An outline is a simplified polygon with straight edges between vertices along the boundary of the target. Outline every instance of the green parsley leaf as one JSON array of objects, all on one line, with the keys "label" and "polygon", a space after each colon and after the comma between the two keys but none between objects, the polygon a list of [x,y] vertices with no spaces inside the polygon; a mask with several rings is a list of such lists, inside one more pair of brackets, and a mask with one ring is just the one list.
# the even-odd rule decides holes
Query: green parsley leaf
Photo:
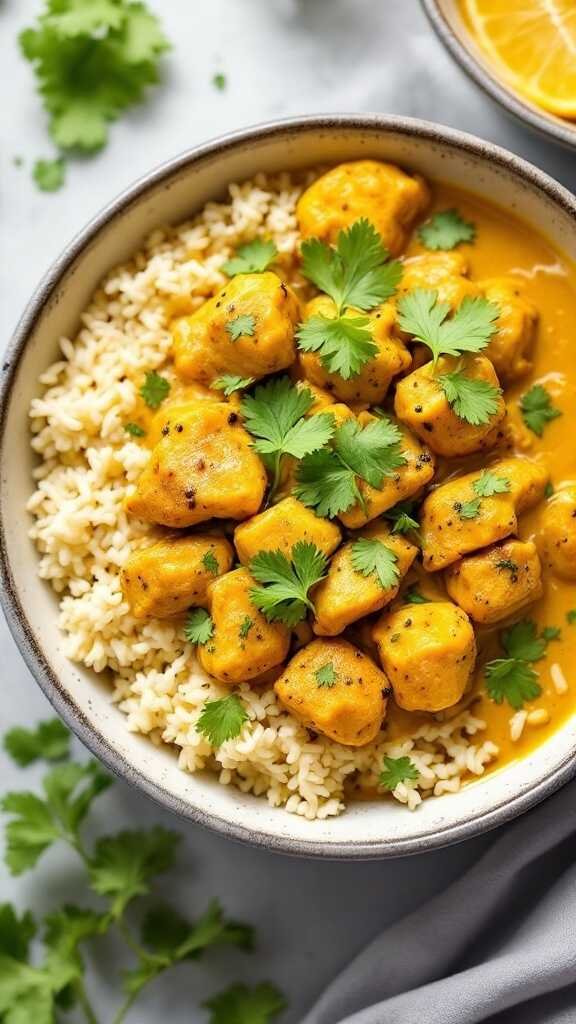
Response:
[{"label": "green parsley leaf", "polygon": [[449,317],[450,307],[448,303],[439,302],[437,291],[416,288],[398,300],[399,324],[402,329],[431,350],[434,364],[441,355],[457,356],[467,352],[476,353],[484,349],[497,328],[496,323],[500,314],[497,307],[482,297],[466,297],[453,316]]},{"label": "green parsley leaf", "polygon": [[420,522],[413,516],[419,504],[414,501],[406,500],[398,503],[390,509],[383,513],[383,517],[392,523],[392,533],[406,534],[414,530],[417,531],[420,529]]},{"label": "green parsley leaf", "polygon": [[242,337],[250,337],[254,335],[256,323],[255,317],[251,315],[241,315],[226,324],[226,330],[232,341],[236,341]]},{"label": "green parsley leaf", "polygon": [[571,625],[576,625],[576,609],[570,609],[566,614],[566,621]]},{"label": "green parsley leaf", "polygon": [[206,737],[213,747],[218,748],[226,741],[237,737],[240,733],[243,725],[248,719],[248,714],[242,702],[236,693],[231,693],[226,697],[218,700],[208,701],[204,704],[202,711],[196,725],[196,730]]},{"label": "green parsley leaf", "polygon": [[141,387],[139,393],[148,407],[154,409],[158,408],[170,391],[170,384],[167,379],[160,375],[155,371],[150,371],[146,375],[144,384]]},{"label": "green parsley leaf", "polygon": [[250,988],[240,983],[232,985],[220,993],[205,1001],[204,1005],[210,1012],[210,1024],[269,1024],[287,1005],[284,996],[274,985],[264,982]]},{"label": "green parsley leaf", "polygon": [[462,243],[470,243],[474,241],[476,234],[476,229],[474,224],[463,219],[455,208],[435,213],[418,231],[418,237],[427,249],[434,251],[439,250],[450,250]]},{"label": "green parsley leaf", "polygon": [[340,231],[334,248],[316,238],[305,241],[302,245],[302,273],[321,291],[330,296],[336,305],[338,315],[347,307],[353,307],[365,311],[373,308],[393,295],[401,277],[401,264],[396,260],[390,260],[389,254],[372,224],[365,218],[358,220],[347,229]]},{"label": "green parsley leaf", "polygon": [[0,955],[9,956],[20,962],[27,962],[28,958],[29,945],[36,932],[36,927],[32,916],[28,911],[19,917],[11,904],[5,903],[0,906]]},{"label": "green parsley leaf", "polygon": [[225,374],[212,383],[212,387],[223,391],[226,398],[238,390],[245,390],[251,386],[254,382],[254,377],[243,378],[237,375]]},{"label": "green parsley leaf", "polygon": [[377,539],[361,538],[353,543],[351,551],[351,560],[354,570],[365,576],[375,575],[384,591],[394,587],[398,582],[400,575],[397,565],[397,555],[381,541]]},{"label": "green parsley leaf", "polygon": [[325,576],[327,569],[327,558],[313,543],[300,541],[293,546],[290,561],[281,550],[260,551],[250,562],[250,571],[256,581],[262,585],[252,590],[250,596],[253,603],[266,617],[269,621],[280,621],[290,627],[295,625],[305,617],[308,609],[314,611],[314,607],[309,595],[310,588]]},{"label": "green parsley leaf", "polygon": [[145,437],[146,432],[141,426],[136,423],[132,422],[126,423],[124,428],[126,432],[130,435],[134,437]]},{"label": "green parsley leaf", "polygon": [[467,502],[459,503],[461,502],[455,503],[455,508],[461,520],[467,520],[475,518],[479,513],[481,505],[481,499],[474,499]]},{"label": "green parsley leaf", "polygon": [[70,734],[68,730],[59,719],[50,719],[39,723],[34,730],[18,727],[12,729],[4,736],[4,748],[7,752],[18,765],[25,767],[38,760],[56,761],[68,756],[70,748]]},{"label": "green parsley leaf", "polygon": [[299,350],[307,352],[317,352],[323,365],[331,373],[338,373],[345,381],[358,374],[366,363],[378,354],[378,348],[373,339],[369,329],[371,322],[368,318],[346,315],[335,318],[330,318],[317,314],[298,327],[296,334]]},{"label": "green parsley leaf", "polygon": [[521,397],[520,408],[525,425],[539,437],[542,437],[545,425],[561,415],[561,411],[554,407],[548,391],[542,385],[536,384]]},{"label": "green parsley leaf", "polygon": [[541,636],[543,640],[547,643],[561,639],[561,630],[559,627],[547,626],[542,631]]},{"label": "green parsley leaf", "polygon": [[338,676],[335,670],[332,662],[328,662],[315,672],[315,677],[319,688],[332,688],[336,683]]},{"label": "green parsley leaf", "polygon": [[222,269],[224,273],[231,277],[240,274],[257,273],[266,271],[276,258],[278,254],[277,248],[272,241],[259,238],[255,239],[239,247],[233,257],[223,265]]},{"label": "green parsley leaf", "polygon": [[149,893],[152,879],[172,867],[175,859],[176,847],[182,838],[176,833],[155,825],[151,830],[124,831],[115,835],[102,837],[97,840],[88,866],[91,886],[99,895],[108,897],[112,900],[111,912],[114,918],[119,918],[130,901],[137,896]]},{"label": "green parsley leaf", "polygon": [[417,604],[430,603],[430,599],[426,597],[418,590],[416,586],[412,586],[403,594],[403,599],[406,603]]},{"label": "green parsley leaf", "polygon": [[409,780],[417,780],[419,776],[418,770],[409,757],[391,758],[385,755],[384,760],[384,770],[380,773],[379,780],[379,785],[388,790],[393,791],[402,782]]},{"label": "green parsley leaf", "polygon": [[247,614],[242,621],[239,628],[239,638],[242,640],[246,640],[250,632],[254,625],[254,620]]},{"label": "green parsley leaf", "polygon": [[74,149],[91,152],[101,148],[107,141],[109,124],[125,110],[144,99],[146,87],[159,81],[159,57],[169,47],[157,19],[142,2],[134,3],[127,0],[92,0],[85,2],[49,3],[34,25],[21,33],[19,40],[24,57],[32,63],[42,101],[49,116],[49,131],[56,145],[63,149]]},{"label": "green parsley leaf", "polygon": [[57,191],[64,185],[66,172],[65,163],[62,157],[50,160],[46,160],[40,159],[35,162],[33,169],[33,178],[40,191],[51,192]]},{"label": "green parsley leaf", "polygon": [[214,630],[214,623],[208,611],[202,608],[195,608],[190,611],[188,615],[184,630],[184,634],[187,641],[193,644],[204,645],[212,638]]},{"label": "green parsley leaf", "polygon": [[499,659],[489,662],[485,667],[486,686],[490,697],[496,703],[501,705],[505,699],[514,710],[520,710],[523,706],[524,702],[536,699],[541,693],[541,687],[538,681],[538,676],[534,669],[524,661],[513,658]]},{"label": "green parsley leaf", "polygon": [[531,620],[526,619],[518,622],[502,633],[501,639],[502,645],[508,657],[529,662],[535,662],[544,657],[546,650],[546,638],[538,636],[536,624]]},{"label": "green parsley leaf", "polygon": [[502,393],[501,389],[484,380],[471,378],[459,371],[455,371],[441,375],[437,378],[449,404],[459,418],[472,425],[477,426],[487,423],[494,414],[498,411],[499,399]]},{"label": "green parsley leaf", "polygon": [[509,479],[497,475],[488,470],[484,470],[481,476],[473,482],[473,488],[475,493],[481,497],[490,497],[496,494],[509,492],[511,485]]},{"label": "green parsley leaf", "polygon": [[205,569],[213,575],[217,576],[219,572],[219,564],[215,556],[212,551],[207,551],[202,557],[202,563]]},{"label": "green parsley leaf", "polygon": [[215,88],[219,91],[225,91],[227,84],[227,80],[225,74],[221,72],[213,74],[212,83]]}]

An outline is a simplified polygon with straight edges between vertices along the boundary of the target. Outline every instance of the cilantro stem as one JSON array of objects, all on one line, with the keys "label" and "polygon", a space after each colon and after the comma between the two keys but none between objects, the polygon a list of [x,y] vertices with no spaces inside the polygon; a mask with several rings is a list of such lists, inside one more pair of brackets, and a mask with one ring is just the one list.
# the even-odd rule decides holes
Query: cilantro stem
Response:
[{"label": "cilantro stem", "polygon": [[276,452],[273,460],[272,479],[270,485],[267,501],[267,505],[271,505],[276,497],[280,483],[281,464],[283,452]]},{"label": "cilantro stem", "polygon": [[140,960],[150,958],[150,954],[142,948],[134,937],[127,923],[123,918],[119,917],[115,922],[119,932],[126,943],[129,947]]},{"label": "cilantro stem", "polygon": [[98,1020],[91,1005],[82,979],[78,977],[73,984],[76,997],[88,1024],[98,1024]]},{"label": "cilantro stem", "polygon": [[136,992],[130,993],[127,997],[114,1018],[112,1024],[123,1024],[129,1011],[140,993],[141,989]]}]

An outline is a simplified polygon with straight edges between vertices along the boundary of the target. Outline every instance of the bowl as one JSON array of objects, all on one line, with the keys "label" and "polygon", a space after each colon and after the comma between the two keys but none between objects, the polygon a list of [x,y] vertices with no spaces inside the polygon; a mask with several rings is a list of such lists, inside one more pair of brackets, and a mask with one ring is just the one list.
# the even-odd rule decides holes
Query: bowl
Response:
[{"label": "bowl", "polygon": [[441,41],[472,80],[497,102],[518,119],[543,134],[570,148],[576,147],[576,125],[544,110],[511,89],[503,77],[499,77],[493,65],[468,30],[455,0],[420,0],[433,27]]},{"label": "bowl", "polygon": [[81,312],[102,275],[137,249],[146,235],[160,224],[183,220],[207,201],[221,196],[229,182],[248,178],[258,171],[273,171],[365,157],[390,160],[435,178],[480,193],[529,222],[570,258],[576,260],[576,198],[544,173],[506,151],[467,134],[418,120],[379,116],[312,116],[267,124],[233,133],[175,157],[137,182],[96,216],[65,250],[50,269],[26,309],[7,352],[2,369],[0,437],[0,499],[1,599],[8,624],[31,672],[61,717],[106,766],[175,813],[227,836],[276,851],[307,856],[355,859],[381,858],[421,852],[478,835],[518,815],[558,789],[576,770],[576,717],[532,755],[438,800],[425,801],[415,814],[391,802],[355,803],[341,817],[309,822],[207,777],[181,772],[172,752],[126,730],[125,717],[110,701],[110,690],[103,679],[67,660],[57,625],[57,603],[51,587],[37,577],[38,556],[29,537],[25,504],[32,490],[33,454],[29,445],[28,408],[38,389],[38,377],[57,356],[57,338],[75,333]]}]

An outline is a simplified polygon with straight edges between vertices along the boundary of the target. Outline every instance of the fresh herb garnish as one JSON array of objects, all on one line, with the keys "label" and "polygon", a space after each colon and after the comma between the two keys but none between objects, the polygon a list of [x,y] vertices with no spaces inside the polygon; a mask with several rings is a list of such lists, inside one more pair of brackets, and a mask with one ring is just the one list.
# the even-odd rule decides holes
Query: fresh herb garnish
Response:
[{"label": "fresh herb garnish", "polygon": [[516,575],[519,571],[519,567],[517,563],[510,559],[502,559],[496,562],[496,568],[498,569],[511,571],[512,575]]},{"label": "fresh herb garnish", "polygon": [[233,693],[224,698],[206,702],[196,724],[196,730],[206,737],[212,746],[216,748],[221,746],[227,740],[236,738],[241,732],[243,724],[247,721],[249,716],[243,703],[237,694]]},{"label": "fresh herb garnish", "polygon": [[14,761],[21,767],[25,767],[38,760],[56,761],[69,756],[70,740],[70,733],[58,718],[40,722],[34,730],[18,727],[12,729],[4,736],[4,748]]},{"label": "fresh herb garnish", "polygon": [[572,625],[576,624],[576,609],[570,609],[566,614],[566,620],[568,624]]},{"label": "fresh herb garnish", "polygon": [[243,378],[237,375],[225,374],[212,383],[212,387],[223,391],[226,398],[238,390],[247,390],[254,382],[254,377]]},{"label": "fresh herb garnish", "polygon": [[204,1005],[210,1012],[210,1019],[209,1024],[267,1024],[283,1010],[287,1004],[282,994],[274,985],[265,982],[256,985],[251,989],[243,984],[234,984],[221,993],[205,1001]]},{"label": "fresh herb garnish", "polygon": [[481,503],[481,499],[475,499],[462,503],[458,502],[455,504],[455,508],[461,520],[468,520],[476,518],[480,511]]},{"label": "fresh herb garnish", "polygon": [[541,635],[542,639],[546,641],[546,643],[557,641],[561,639],[561,628],[552,626],[548,626],[543,628]]},{"label": "fresh herb garnish", "polygon": [[499,400],[502,393],[501,389],[485,380],[470,377],[457,369],[456,371],[439,375],[437,379],[449,404],[459,418],[474,426],[484,425],[498,412]]},{"label": "fresh herb garnish", "polygon": [[349,419],[335,430],[332,446],[307,456],[300,462],[296,472],[297,485],[294,492],[301,501],[308,506],[316,509],[318,515],[333,518],[358,503],[365,504],[357,482],[357,477],[376,488],[381,487],[384,479],[407,462],[400,448],[402,436],[397,426],[388,420],[378,419],[362,427],[356,419]]},{"label": "fresh herb garnish", "polygon": [[476,229],[474,224],[463,219],[455,208],[435,213],[418,231],[418,237],[427,249],[434,251],[439,250],[449,251],[462,243],[470,243],[474,241],[476,233]]},{"label": "fresh herb garnish", "polygon": [[184,630],[184,634],[187,641],[191,643],[203,646],[212,638],[214,630],[214,623],[208,611],[202,608],[195,608],[190,611],[188,615]]},{"label": "fresh herb garnish", "polygon": [[250,571],[256,581],[261,585],[251,591],[250,597],[255,606],[264,614],[269,621],[279,621],[291,627],[306,617],[308,610],[314,611],[314,607],[309,595],[310,588],[325,576],[327,569],[327,558],[314,544],[300,541],[292,549],[290,561],[281,550],[260,551],[250,562]]},{"label": "fresh herb garnish", "polygon": [[237,248],[235,255],[223,265],[222,269],[224,273],[231,277],[240,274],[258,273],[266,271],[276,258],[278,254],[275,244],[270,240],[256,238]]},{"label": "fresh herb garnish", "polygon": [[168,380],[154,371],[150,371],[146,375],[144,384],[141,387],[139,393],[148,407],[153,409],[157,409],[170,392],[170,384]]},{"label": "fresh herb garnish", "polygon": [[213,75],[212,79],[212,83],[215,88],[219,91],[225,91],[227,84],[227,80],[225,74],[221,72],[218,72]]},{"label": "fresh herb garnish", "polygon": [[233,342],[237,341],[242,337],[250,337],[254,336],[256,323],[255,317],[251,315],[247,314],[237,317],[226,324],[226,331]]},{"label": "fresh herb garnish", "polygon": [[63,158],[56,158],[51,160],[45,160],[41,159],[36,161],[33,168],[33,178],[36,184],[41,191],[52,192],[59,190],[65,183],[65,176],[66,172],[65,163]]},{"label": "fresh herb garnish", "polygon": [[141,437],[145,436],[146,432],[141,426],[134,422],[127,422],[124,427],[125,431],[130,435],[134,437]]},{"label": "fresh herb garnish", "polygon": [[392,758],[385,755],[383,763],[383,770],[379,776],[379,785],[384,788],[390,791],[394,791],[399,784],[409,780],[416,781],[419,776],[418,770],[409,757]]},{"label": "fresh herb garnish", "polygon": [[246,614],[240,625],[239,630],[239,638],[244,641],[248,636],[255,623],[253,618]]},{"label": "fresh herb garnish", "polygon": [[511,485],[509,479],[493,473],[489,470],[485,470],[479,478],[474,481],[473,486],[475,493],[481,497],[490,497],[496,494],[509,492]]},{"label": "fresh herb garnish", "polygon": [[476,353],[485,348],[496,329],[496,322],[500,314],[497,307],[482,297],[466,297],[453,315],[449,317],[451,306],[447,303],[438,301],[438,293],[432,290],[415,289],[398,300],[399,326],[416,340],[429,348],[435,365],[441,356],[458,356],[464,353]]},{"label": "fresh herb garnish", "polygon": [[488,663],[485,668],[486,687],[490,696],[498,705],[505,699],[516,710],[520,710],[525,702],[536,698],[542,693],[537,673],[530,665],[544,657],[548,643],[559,638],[560,630],[556,627],[547,627],[538,636],[536,624],[531,620],[522,620],[502,633],[501,642],[507,658],[497,659]]},{"label": "fresh herb garnish", "polygon": [[549,498],[554,494],[554,488],[550,480],[546,484],[544,491],[544,497],[548,499]]},{"label": "fresh herb garnish", "polygon": [[315,672],[315,677],[319,688],[332,688],[336,683],[338,675],[332,662],[328,662]]},{"label": "fresh herb garnish", "polygon": [[390,509],[383,513],[383,517],[392,523],[392,533],[406,534],[414,530],[419,531],[420,525],[414,514],[418,507],[418,502],[407,500],[398,503]]},{"label": "fresh herb garnish", "polygon": [[219,563],[212,551],[206,551],[202,557],[202,563],[205,569],[213,575],[216,576],[219,572]]},{"label": "fresh herb garnish", "polygon": [[417,604],[430,603],[430,599],[426,597],[418,590],[416,586],[412,586],[403,594],[403,600],[407,603]]},{"label": "fresh herb garnish", "polygon": [[518,622],[502,633],[501,642],[508,657],[531,662],[537,661],[544,657],[548,639],[544,631],[539,637],[536,625],[533,620],[524,619]]},{"label": "fresh herb garnish", "polygon": [[315,402],[309,389],[295,387],[287,376],[282,376],[256,388],[253,394],[242,398],[241,409],[246,428],[255,439],[253,448],[260,455],[271,475],[270,501],[275,494],[280,481],[282,459],[286,454],[299,459],[323,447],[334,433],[334,419],[326,413],[303,418]]},{"label": "fresh herb garnish", "polygon": [[521,397],[520,408],[525,425],[539,437],[542,437],[545,425],[561,415],[560,410],[553,406],[551,397],[543,385],[536,384]]},{"label": "fresh herb garnish", "polygon": [[367,577],[372,575],[376,576],[381,586],[385,590],[395,587],[398,582],[400,575],[397,565],[397,555],[381,541],[377,539],[361,538],[352,543],[351,554],[351,560],[354,570]]}]

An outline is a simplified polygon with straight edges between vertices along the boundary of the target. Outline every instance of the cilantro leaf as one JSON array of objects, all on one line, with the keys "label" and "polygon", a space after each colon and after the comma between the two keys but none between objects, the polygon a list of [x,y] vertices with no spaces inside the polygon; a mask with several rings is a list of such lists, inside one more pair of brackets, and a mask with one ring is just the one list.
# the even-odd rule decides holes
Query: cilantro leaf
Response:
[{"label": "cilantro leaf", "polygon": [[39,723],[35,730],[31,730],[20,727],[13,728],[4,736],[4,748],[14,761],[21,767],[25,767],[38,760],[56,761],[69,755],[70,743],[70,733],[59,719],[50,719]]},{"label": "cilantro leaf", "polygon": [[254,931],[251,926],[225,918],[222,908],[217,901],[212,901],[204,915],[197,922],[191,923],[182,917],[175,908],[162,904],[155,906],[148,911],[142,925],[142,940],[149,949],[168,957],[174,963],[184,959],[198,959],[205,950],[213,946],[232,945],[249,952],[254,948]]},{"label": "cilantro leaf", "polygon": [[472,425],[477,426],[487,423],[498,411],[499,399],[502,393],[501,389],[485,380],[472,378],[459,371],[439,375],[438,380],[449,404],[459,418]]},{"label": "cilantro leaf", "polygon": [[284,996],[275,986],[267,982],[263,982],[250,988],[240,983],[232,985],[220,993],[205,1001],[204,1005],[210,1012],[210,1024],[269,1024],[287,1005]]},{"label": "cilantro leaf", "polygon": [[328,662],[314,672],[318,687],[332,688],[337,681],[338,675],[332,662]]},{"label": "cilantro leaf", "polygon": [[333,518],[346,511],[354,505],[362,501],[362,496],[357,484],[355,473],[341,461],[335,451],[328,449],[323,449],[304,458],[296,468],[296,486],[293,492],[304,505],[315,509],[318,516]]},{"label": "cilantro leaf", "polygon": [[53,987],[49,978],[43,971],[29,966],[10,956],[0,954],[0,1014],[4,1024],[27,1024],[32,1021],[36,1024],[54,1024],[54,1002]]},{"label": "cilantro leaf", "polygon": [[158,374],[156,371],[151,371],[146,374],[145,382],[141,387],[139,393],[148,407],[154,409],[158,408],[170,391],[170,384],[167,379]]},{"label": "cilantro leaf", "polygon": [[155,876],[168,870],[174,863],[176,847],[181,837],[176,833],[157,826],[149,830],[124,831],[115,835],[102,837],[97,840],[88,865],[91,886],[98,894],[111,899],[111,912],[114,918],[119,918],[130,901],[137,896],[147,894],[150,890],[150,883]]},{"label": "cilantro leaf", "polygon": [[430,603],[430,599],[426,597],[418,590],[416,586],[412,586],[403,594],[403,599],[406,603],[417,604]]},{"label": "cilantro leaf", "polygon": [[302,273],[321,291],[330,296],[336,305],[338,315],[347,307],[353,307],[365,311],[373,308],[393,295],[401,277],[401,264],[396,260],[390,260],[389,254],[372,224],[365,218],[358,220],[347,229],[340,231],[334,249],[315,237],[302,243]]},{"label": "cilantro leaf", "polygon": [[33,178],[36,184],[41,191],[50,192],[58,191],[65,183],[65,163],[63,158],[57,158],[50,160],[39,159],[35,163],[33,169]]},{"label": "cilantro leaf", "polygon": [[545,656],[547,639],[543,636],[538,637],[536,624],[531,620],[526,619],[518,622],[502,633],[501,641],[507,657],[532,662],[538,661]]},{"label": "cilantro leaf", "polygon": [[455,504],[455,508],[461,520],[469,520],[477,517],[480,511],[481,503],[480,498],[461,503],[459,502]]},{"label": "cilantro leaf", "polygon": [[292,548],[290,561],[281,550],[260,551],[250,562],[250,571],[256,581],[262,585],[252,590],[250,596],[253,603],[266,617],[269,621],[280,621],[290,627],[295,625],[305,617],[308,609],[314,611],[314,607],[309,595],[310,588],[325,576],[327,569],[327,557],[312,543],[300,541]]},{"label": "cilantro leaf", "polygon": [[355,317],[350,315],[330,318],[317,314],[298,327],[296,334],[299,350],[307,352],[317,352],[323,365],[331,373],[337,373],[345,380],[359,374],[365,364],[378,354],[378,348],[373,339],[369,328],[372,321],[365,317]]},{"label": "cilantro leaf", "polygon": [[414,516],[418,502],[407,500],[399,502],[390,509],[383,513],[383,517],[387,520],[392,523],[392,533],[406,534],[414,530],[417,531],[420,529],[420,523]]},{"label": "cilantro leaf", "polygon": [[202,563],[207,572],[210,572],[212,575],[217,576],[219,572],[219,563],[212,551],[206,551],[202,557]]},{"label": "cilantro leaf", "polygon": [[542,385],[536,384],[527,392],[523,395],[520,401],[520,409],[525,425],[539,437],[542,437],[545,425],[561,415],[561,411],[554,407],[549,393]]},{"label": "cilantro leaf", "polygon": [[449,209],[435,213],[418,231],[418,237],[427,249],[434,251],[439,250],[450,250],[462,243],[470,243],[474,241],[476,234],[476,229],[474,224],[463,219],[456,209]]},{"label": "cilantro leaf", "polygon": [[235,255],[223,265],[222,269],[224,273],[231,277],[240,274],[257,273],[266,271],[279,254],[273,241],[256,238],[237,249]]},{"label": "cilantro leaf", "polygon": [[241,315],[230,321],[226,325],[226,331],[233,342],[243,337],[249,337],[254,336],[255,332],[256,321],[254,315]]},{"label": "cilantro leaf", "polygon": [[208,611],[202,608],[195,608],[190,611],[188,615],[184,630],[184,634],[187,641],[193,644],[205,645],[213,636],[214,628],[214,623]]},{"label": "cilantro leaf", "polygon": [[519,567],[517,563],[510,559],[502,559],[496,562],[496,568],[503,570],[508,570],[514,575],[518,574]]},{"label": "cilantro leaf", "polygon": [[547,626],[542,631],[541,636],[543,640],[547,643],[561,639],[561,630],[559,627]]},{"label": "cilantro leaf", "polygon": [[249,615],[245,615],[240,625],[239,630],[239,638],[242,640],[246,640],[250,632],[254,625],[254,621]]},{"label": "cilantro leaf", "polygon": [[109,123],[119,117],[122,112],[144,98],[146,87],[157,83],[159,58],[169,46],[157,19],[142,2],[133,3],[128,0],[98,0],[92,3],[50,3],[31,28],[24,30],[19,38],[23,56],[32,63],[42,101],[49,116],[49,131],[57,146],[63,149],[76,149],[91,152],[101,148],[107,141]]},{"label": "cilantro leaf", "polygon": [[397,565],[397,555],[381,541],[377,539],[361,538],[353,543],[351,551],[351,560],[354,570],[365,576],[375,575],[384,591],[394,587],[398,582],[400,575]]},{"label": "cilantro leaf", "polygon": [[196,725],[196,730],[206,737],[212,746],[216,748],[221,746],[224,742],[239,735],[243,725],[248,719],[248,714],[242,702],[236,693],[231,693],[226,697],[218,700],[208,701],[204,704],[202,711]]},{"label": "cilantro leaf", "polygon": [[524,702],[536,699],[541,693],[541,687],[538,681],[538,676],[534,669],[524,661],[512,658],[506,659],[497,659],[490,662],[485,666],[486,687],[490,697],[496,703],[501,705],[505,699],[514,710],[520,710],[523,706]]},{"label": "cilantro leaf", "polygon": [[225,374],[212,383],[212,387],[223,391],[226,398],[238,390],[245,390],[251,386],[254,382],[254,377],[243,378],[237,375]]},{"label": "cilantro leaf", "polygon": [[8,956],[25,963],[28,959],[29,945],[36,932],[36,927],[32,915],[27,911],[19,917],[11,904],[5,903],[0,906],[0,955]]},{"label": "cilantro leaf", "polygon": [[453,315],[449,318],[450,304],[438,302],[438,292],[431,290],[415,289],[398,300],[399,324],[403,330],[430,349],[435,364],[441,355],[457,356],[467,352],[476,353],[484,349],[497,328],[496,323],[500,315],[498,307],[482,297],[466,297]]},{"label": "cilantro leaf", "polygon": [[576,624],[576,609],[569,609],[566,614],[566,620],[568,624],[572,625]]},{"label": "cilantro leaf", "polygon": [[490,497],[496,494],[509,492],[511,485],[509,479],[495,474],[488,470],[484,470],[481,476],[473,482],[473,488],[475,493],[481,497]]},{"label": "cilantro leaf", "polygon": [[213,74],[212,83],[215,88],[219,91],[225,91],[227,84],[227,80],[225,74],[221,72]]},{"label": "cilantro leaf", "polygon": [[134,437],[143,437],[146,435],[146,431],[138,424],[134,422],[127,422],[124,428],[126,432],[130,435]]},{"label": "cilantro leaf", "polygon": [[379,785],[388,790],[393,791],[402,782],[409,780],[417,781],[419,774],[418,770],[409,757],[391,758],[385,755],[383,765],[385,766],[379,776]]}]

